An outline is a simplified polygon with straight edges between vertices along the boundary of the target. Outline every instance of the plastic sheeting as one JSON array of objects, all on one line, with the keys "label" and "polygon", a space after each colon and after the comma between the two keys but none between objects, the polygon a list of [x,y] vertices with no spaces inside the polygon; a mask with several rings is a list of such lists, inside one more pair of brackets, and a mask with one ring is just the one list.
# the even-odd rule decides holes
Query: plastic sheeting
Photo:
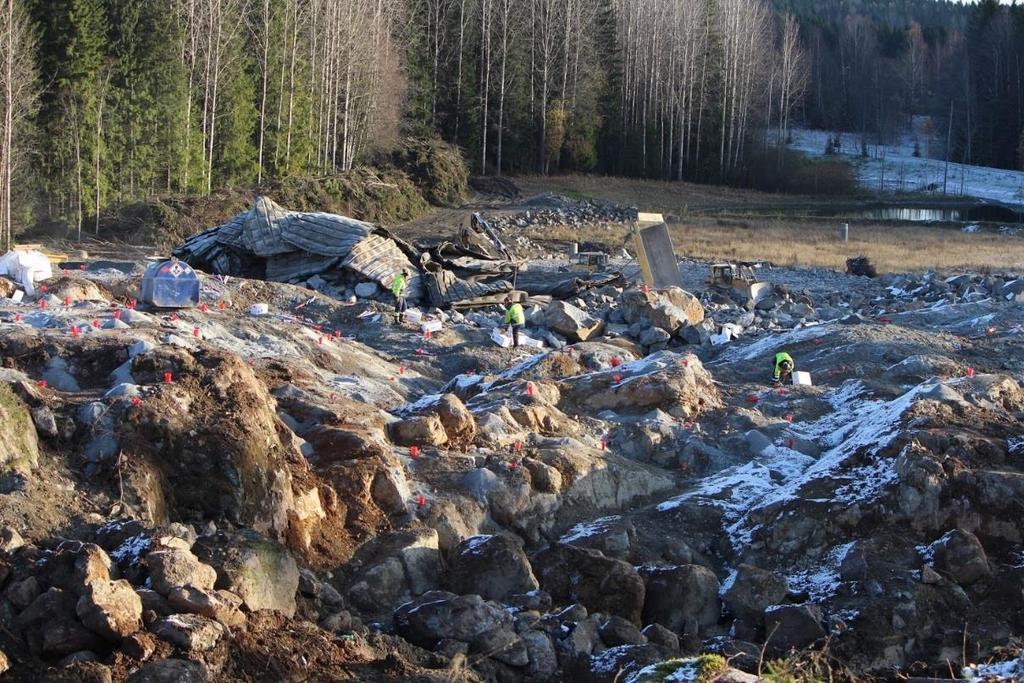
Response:
[{"label": "plastic sheeting", "polygon": [[20,284],[28,295],[33,295],[35,291],[35,284],[53,277],[52,265],[44,253],[33,250],[12,250],[0,258],[0,275],[4,275],[14,280]]}]

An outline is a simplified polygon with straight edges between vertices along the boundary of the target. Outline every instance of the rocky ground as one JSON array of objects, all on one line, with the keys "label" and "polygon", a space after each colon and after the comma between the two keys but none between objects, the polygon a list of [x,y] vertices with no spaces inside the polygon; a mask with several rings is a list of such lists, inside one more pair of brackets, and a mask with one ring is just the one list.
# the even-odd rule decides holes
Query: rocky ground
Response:
[{"label": "rocky ground", "polygon": [[[1024,283],[1013,274],[854,277],[830,271],[780,268],[766,273],[773,290],[759,303],[704,285],[708,264],[683,262],[683,289],[651,291],[626,283],[528,309],[528,331],[545,349],[504,350],[489,340],[500,313],[424,313],[443,322],[439,333],[393,322],[382,301],[343,302],[303,287],[237,279],[204,278],[201,308],[172,312],[133,307],[141,270],[128,274],[98,265],[56,277],[21,305],[0,297],[0,646],[9,681],[97,681],[628,681],[883,680],[903,676],[1012,680],[1024,670],[1019,651],[1024,625]],[[771,356],[786,349],[813,378],[813,386],[768,387]],[[566,277],[564,261],[535,260],[521,277],[553,282]],[[268,304],[268,315],[250,315],[254,303]],[[634,263],[615,264],[635,279]]]}]

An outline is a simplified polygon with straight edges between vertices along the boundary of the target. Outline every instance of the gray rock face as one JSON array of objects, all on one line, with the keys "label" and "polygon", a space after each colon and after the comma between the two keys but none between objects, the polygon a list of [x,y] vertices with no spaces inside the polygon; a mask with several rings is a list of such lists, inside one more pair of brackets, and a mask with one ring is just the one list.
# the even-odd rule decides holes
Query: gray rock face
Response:
[{"label": "gray rock face", "polygon": [[212,649],[228,630],[224,626],[216,621],[194,614],[176,614],[159,620],[152,625],[150,630],[158,637],[188,652],[204,652]]},{"label": "gray rock face", "polygon": [[362,568],[354,579],[348,591],[348,596],[358,608],[374,613],[389,611],[395,606],[437,588],[439,584],[440,563],[439,536],[434,528],[418,528],[405,530],[379,537],[361,548],[355,559]]},{"label": "gray rock face", "polygon": [[529,663],[529,654],[525,643],[510,627],[500,627],[481,634],[474,639],[472,646],[472,652],[488,656],[514,667],[526,667]]},{"label": "gray rock face", "polygon": [[742,564],[738,567],[736,577],[723,596],[725,603],[734,616],[752,623],[759,623],[766,608],[780,602],[788,592],[788,585],[784,578],[752,565]]},{"label": "gray rock face", "polygon": [[37,406],[32,409],[32,419],[39,434],[47,438],[55,438],[59,432],[55,416],[51,409],[46,406]]},{"label": "gray rock face", "polygon": [[721,604],[718,596],[720,585],[714,573],[706,567],[695,565],[683,565],[672,567],[645,567],[642,572],[646,587],[646,599],[643,612],[643,623],[655,622],[675,632],[695,636],[718,623],[721,611]]},{"label": "gray rock face", "polygon": [[528,675],[541,680],[554,675],[558,669],[558,663],[556,651],[550,637],[544,632],[537,630],[529,630],[520,635],[526,647],[529,662],[527,671]]},{"label": "gray rock face", "polygon": [[116,581],[96,581],[88,584],[76,607],[76,614],[85,626],[107,640],[118,641],[142,629],[142,603],[131,584],[123,580]]},{"label": "gray rock face", "polygon": [[290,617],[295,614],[299,575],[298,564],[284,546],[251,530],[244,529],[233,532],[221,532],[214,536],[201,539],[196,543],[195,549],[198,555],[217,570],[217,587],[230,591],[241,598],[246,608],[251,611],[264,609],[277,611]]},{"label": "gray rock face", "polygon": [[667,331],[659,327],[652,326],[643,331],[638,338],[639,343],[649,347],[654,345],[667,343],[672,337]]},{"label": "gray rock face", "polygon": [[103,642],[99,636],[82,626],[76,615],[76,597],[70,592],[56,588],[52,588],[38,597],[12,621],[13,630],[23,635],[33,653],[51,657],[60,657],[83,650],[94,650],[103,646]]},{"label": "gray rock face", "polygon": [[391,436],[395,443],[402,446],[442,446],[448,442],[448,437],[440,418],[435,414],[412,417],[393,423],[390,428]]},{"label": "gray rock face", "polygon": [[714,324],[712,320],[708,319],[694,325],[687,325],[679,329],[677,333],[687,344],[698,346],[709,344],[711,335],[714,333]]},{"label": "gray rock face", "polygon": [[768,638],[769,651],[775,652],[779,657],[795,649],[804,648],[825,637],[826,633],[822,625],[823,620],[821,610],[815,605],[775,605],[766,609],[764,613],[766,634]]},{"label": "gray rock face", "polygon": [[653,623],[646,626],[641,632],[647,639],[650,643],[661,646],[674,653],[678,652],[680,648],[679,638],[674,632],[657,623]]},{"label": "gray rock face", "polygon": [[932,545],[936,566],[939,570],[948,574],[953,580],[962,585],[969,585],[991,574],[991,568],[982,544],[973,533],[960,529],[950,531]]},{"label": "gray rock face", "polygon": [[207,683],[210,679],[206,665],[198,661],[175,659],[168,659],[148,663],[126,678],[126,683]]},{"label": "gray rock face", "polygon": [[630,551],[636,537],[636,530],[631,521],[626,517],[614,515],[583,523],[569,529],[561,538],[561,542],[580,547],[595,549],[607,556],[625,560],[629,559]]},{"label": "gray rock face", "polygon": [[534,555],[531,562],[542,588],[551,594],[556,603],[567,604],[579,602],[591,610],[622,617],[639,624],[645,595],[644,583],[634,567],[628,563],[607,557],[598,551],[561,544],[556,544]]},{"label": "gray rock face", "polygon": [[647,643],[647,639],[636,625],[622,617],[612,616],[599,626],[598,633],[603,643],[609,647],[624,645],[638,645]]},{"label": "gray rock face", "polygon": [[354,289],[355,295],[360,298],[370,298],[376,295],[378,291],[378,285],[374,282],[361,282],[356,285]]},{"label": "gray rock face", "polygon": [[413,643],[430,649],[439,641],[449,639],[472,643],[482,634],[499,629],[512,629],[512,618],[510,614],[496,605],[487,602],[477,595],[458,596],[444,591],[431,591],[400,607],[394,614],[395,626],[399,635]]},{"label": "gray rock face", "polygon": [[0,468],[11,469],[26,474],[37,466],[39,454],[37,432],[31,416],[27,408],[6,383],[0,383]]},{"label": "gray rock face", "polygon": [[245,616],[239,609],[242,603],[241,599],[234,594],[227,591],[205,591],[191,586],[174,588],[168,593],[167,600],[169,607],[176,612],[198,614],[217,621],[227,626],[238,626],[245,622]]},{"label": "gray rock face", "polygon": [[549,305],[544,314],[544,322],[547,327],[574,342],[586,341],[600,335],[604,327],[604,322],[592,316],[586,312],[564,301],[554,301]]},{"label": "gray rock face", "polygon": [[620,306],[625,323],[634,324],[643,319],[673,335],[684,326],[696,325],[704,320],[706,311],[695,296],[677,287],[671,287],[667,289],[645,292],[638,289],[626,289],[620,297]]},{"label": "gray rock face", "polygon": [[460,594],[476,594],[488,600],[503,600],[514,594],[526,593],[537,589],[539,585],[521,545],[504,535],[472,536],[458,545],[449,564],[448,578],[451,589]]},{"label": "gray rock face", "polygon": [[163,595],[167,595],[171,589],[180,586],[191,586],[203,590],[212,590],[217,579],[217,574],[214,568],[201,562],[191,551],[178,548],[170,548],[151,552],[145,557],[154,590]]}]

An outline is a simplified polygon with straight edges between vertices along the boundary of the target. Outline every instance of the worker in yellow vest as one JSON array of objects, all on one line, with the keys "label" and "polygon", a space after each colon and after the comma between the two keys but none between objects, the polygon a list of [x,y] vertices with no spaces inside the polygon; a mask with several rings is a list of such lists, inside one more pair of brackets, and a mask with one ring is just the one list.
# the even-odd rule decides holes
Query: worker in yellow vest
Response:
[{"label": "worker in yellow vest", "polygon": [[792,374],[795,367],[795,362],[790,354],[786,352],[779,352],[775,354],[773,366],[772,385],[776,387],[786,384],[792,384]]},{"label": "worker in yellow vest", "polygon": [[406,291],[409,274],[407,270],[403,269],[400,273],[396,274],[391,286],[391,291],[395,298],[395,312],[396,322],[401,322],[401,317],[406,309]]},{"label": "worker in yellow vest", "polygon": [[513,303],[511,297],[505,297],[504,302],[506,309],[504,319],[504,323],[510,326],[512,331],[513,344],[513,348],[519,348],[519,333],[525,326],[525,314],[522,305],[517,302]]}]

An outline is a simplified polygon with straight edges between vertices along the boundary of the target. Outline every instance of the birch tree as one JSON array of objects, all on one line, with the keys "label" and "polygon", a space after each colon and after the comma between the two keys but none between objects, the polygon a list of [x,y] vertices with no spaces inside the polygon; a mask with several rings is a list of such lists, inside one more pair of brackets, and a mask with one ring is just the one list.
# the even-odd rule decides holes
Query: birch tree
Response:
[{"label": "birch tree", "polygon": [[0,178],[0,249],[7,251],[12,247],[14,232],[14,221],[12,207],[15,180],[22,169],[25,151],[22,147],[26,126],[35,109],[38,93],[32,55],[35,47],[27,13],[19,0],[4,0],[0,13]]}]

